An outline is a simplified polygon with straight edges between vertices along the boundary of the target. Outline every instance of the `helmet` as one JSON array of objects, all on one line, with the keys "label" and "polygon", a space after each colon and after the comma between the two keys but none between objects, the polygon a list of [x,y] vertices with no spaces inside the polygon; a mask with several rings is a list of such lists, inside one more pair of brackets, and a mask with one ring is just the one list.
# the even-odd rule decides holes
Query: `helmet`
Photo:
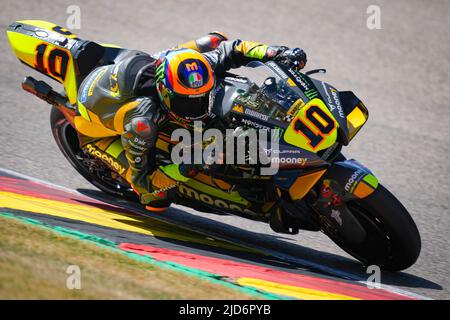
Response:
[{"label": "helmet", "polygon": [[206,116],[213,101],[213,96],[215,81],[213,71],[209,63],[201,53],[190,49],[180,49],[166,52],[165,55],[158,59],[156,71],[156,87],[164,109],[176,119],[180,119],[186,121],[191,121],[201,119]]}]

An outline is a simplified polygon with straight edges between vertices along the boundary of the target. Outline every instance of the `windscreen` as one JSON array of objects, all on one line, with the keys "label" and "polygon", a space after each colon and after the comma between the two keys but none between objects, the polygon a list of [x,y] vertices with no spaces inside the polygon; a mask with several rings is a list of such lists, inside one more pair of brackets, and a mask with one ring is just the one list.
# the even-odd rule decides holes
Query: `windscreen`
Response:
[{"label": "windscreen", "polygon": [[300,95],[300,91],[292,80],[274,63],[270,63],[264,64],[260,62],[253,62],[247,65],[248,69],[248,77],[255,83],[251,86],[247,95],[239,96],[236,102],[256,110],[269,116],[270,117],[279,121],[287,122],[291,121],[296,112],[303,103]]}]

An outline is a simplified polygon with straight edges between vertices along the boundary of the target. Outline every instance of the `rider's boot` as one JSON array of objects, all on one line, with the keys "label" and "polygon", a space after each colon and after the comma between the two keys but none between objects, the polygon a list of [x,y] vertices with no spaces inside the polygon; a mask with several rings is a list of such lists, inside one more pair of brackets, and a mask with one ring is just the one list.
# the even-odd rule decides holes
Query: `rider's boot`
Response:
[{"label": "rider's boot", "polygon": [[140,196],[141,203],[145,204],[147,210],[154,212],[164,212],[169,208],[170,204],[176,200],[177,196],[177,191],[178,185],[182,182],[187,182],[189,179],[198,174],[199,170],[199,166],[195,165],[188,165],[180,164],[182,165],[171,164],[169,165],[160,167],[149,177],[154,191],[148,193],[142,194]]}]

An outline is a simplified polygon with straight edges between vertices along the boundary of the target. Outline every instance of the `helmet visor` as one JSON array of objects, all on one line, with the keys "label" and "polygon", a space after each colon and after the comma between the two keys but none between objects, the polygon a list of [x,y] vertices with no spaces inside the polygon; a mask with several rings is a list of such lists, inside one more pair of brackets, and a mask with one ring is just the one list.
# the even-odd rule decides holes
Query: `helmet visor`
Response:
[{"label": "helmet visor", "polygon": [[193,97],[177,95],[174,95],[170,102],[170,109],[173,113],[182,118],[187,119],[194,120],[200,118],[204,116],[208,113],[209,103],[209,93],[199,97]]}]

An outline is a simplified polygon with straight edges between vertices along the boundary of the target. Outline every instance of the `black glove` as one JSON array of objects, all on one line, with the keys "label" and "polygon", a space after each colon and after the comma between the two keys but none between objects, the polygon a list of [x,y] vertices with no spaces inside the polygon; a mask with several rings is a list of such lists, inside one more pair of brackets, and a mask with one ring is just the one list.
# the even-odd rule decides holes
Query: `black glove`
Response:
[{"label": "black glove", "polygon": [[301,70],[305,65],[307,61],[307,57],[305,52],[302,49],[298,48],[294,48],[290,49],[286,48],[287,49],[278,54],[275,60],[294,68],[298,70]]}]

